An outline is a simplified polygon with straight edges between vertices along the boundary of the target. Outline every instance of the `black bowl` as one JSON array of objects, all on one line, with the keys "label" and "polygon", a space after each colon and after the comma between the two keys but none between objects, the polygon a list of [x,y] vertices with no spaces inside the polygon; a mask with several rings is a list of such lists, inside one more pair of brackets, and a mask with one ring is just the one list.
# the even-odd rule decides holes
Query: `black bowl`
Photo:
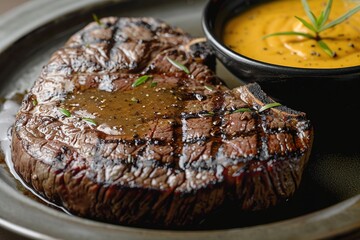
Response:
[{"label": "black bowl", "polygon": [[357,103],[353,107],[351,104],[357,102],[360,103],[357,97],[360,85],[360,66],[334,69],[308,69],[282,66],[266,63],[252,59],[237,53],[225,46],[222,40],[224,25],[229,19],[247,8],[267,0],[210,0],[205,7],[203,14],[202,26],[208,41],[214,49],[217,57],[230,72],[236,76],[244,83],[254,82],[258,82],[266,93],[275,99],[294,108],[315,114],[322,114],[337,108],[345,108],[350,109],[358,105]]}]

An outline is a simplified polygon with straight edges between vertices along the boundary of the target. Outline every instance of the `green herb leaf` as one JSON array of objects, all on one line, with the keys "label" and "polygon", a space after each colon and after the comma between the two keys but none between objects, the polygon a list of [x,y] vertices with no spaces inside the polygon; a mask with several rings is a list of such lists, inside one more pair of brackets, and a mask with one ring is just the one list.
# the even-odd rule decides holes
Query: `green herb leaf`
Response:
[{"label": "green herb leaf", "polygon": [[263,39],[274,36],[289,35],[296,35],[301,36],[312,39],[315,39],[315,36],[306,33],[300,32],[288,31],[290,32],[280,32],[269,34],[263,37]]},{"label": "green herb leaf", "polygon": [[142,76],[135,80],[135,81],[132,85],[133,88],[145,83],[148,79],[152,77],[151,75],[144,75]]},{"label": "green herb leaf", "polygon": [[157,86],[158,83],[156,82],[151,82],[150,87],[152,87],[152,88]]},{"label": "green herb leaf", "polygon": [[309,5],[308,4],[307,0],[302,0],[302,4],[306,14],[314,26],[316,25],[317,21],[315,16],[310,9]]},{"label": "green herb leaf", "polygon": [[339,24],[347,19],[351,16],[359,11],[360,11],[360,5],[350,10],[346,13],[340,17],[332,21],[321,28],[320,31],[323,31],[332,27]]},{"label": "green herb leaf", "polygon": [[249,108],[238,108],[240,109],[235,109],[237,110],[233,111],[233,113],[245,112],[249,112],[253,111]]},{"label": "green herb leaf", "polygon": [[215,115],[215,113],[211,111],[206,112],[208,113],[199,113],[199,116],[202,117],[209,117]]},{"label": "green herb leaf", "polygon": [[275,107],[277,107],[283,105],[277,102],[272,102],[274,103],[270,103],[263,106],[259,109],[259,112],[262,112],[268,109]]},{"label": "green herb leaf", "polygon": [[82,120],[88,123],[88,124],[96,126],[97,124],[93,119],[89,118],[82,118]]},{"label": "green herb leaf", "polygon": [[320,47],[324,50],[323,51],[331,57],[335,57],[336,56],[335,52],[333,52],[325,42],[321,40],[317,41],[317,43],[319,46]]},{"label": "green herb leaf", "polygon": [[295,18],[296,18],[307,28],[316,33],[319,31],[312,25],[305,20],[299,17],[295,16]]},{"label": "green herb leaf", "polygon": [[33,99],[32,102],[33,106],[37,106],[38,104],[37,100],[35,99]]},{"label": "green herb leaf", "polygon": [[320,16],[317,21],[318,27],[318,29],[321,29],[328,20],[331,10],[331,8],[333,0],[329,0],[326,5],[324,10],[321,12]]},{"label": "green herb leaf", "polygon": [[204,88],[209,91],[213,91],[213,88],[209,86],[205,85]]},{"label": "green herb leaf", "polygon": [[174,66],[179,69],[184,71],[185,73],[190,74],[190,72],[187,67],[180,63],[176,61],[171,59],[168,57],[165,58]]},{"label": "green herb leaf", "polygon": [[93,20],[100,26],[102,26],[103,25],[100,20],[96,14],[92,14]]},{"label": "green herb leaf", "polygon": [[71,114],[69,110],[62,108],[58,108],[59,112],[61,113],[67,117],[71,117]]},{"label": "green herb leaf", "polygon": [[325,18],[324,12],[323,10],[320,14],[319,18],[317,18],[316,27],[318,29],[319,29],[321,25],[324,21],[324,16]]}]

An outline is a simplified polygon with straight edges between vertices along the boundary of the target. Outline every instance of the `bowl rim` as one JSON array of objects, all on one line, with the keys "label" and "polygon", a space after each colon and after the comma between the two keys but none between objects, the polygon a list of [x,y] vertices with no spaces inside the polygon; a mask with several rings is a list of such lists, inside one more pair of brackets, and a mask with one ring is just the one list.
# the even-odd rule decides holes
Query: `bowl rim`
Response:
[{"label": "bowl rim", "polygon": [[[243,63],[249,65],[253,65],[259,68],[263,69],[267,69],[267,71],[275,71],[279,73],[293,72],[298,75],[307,75],[318,76],[329,75],[334,76],[346,74],[355,74],[360,72],[360,65],[356,66],[345,67],[339,68],[307,68],[286,66],[270,63],[265,62],[251,58],[236,52],[229,48],[218,38],[214,32],[215,28],[215,24],[209,24],[217,21],[213,19],[210,12],[214,5],[231,3],[230,2],[234,0],[220,1],[208,0],[208,1],[203,10],[202,17],[202,26],[204,33],[207,38],[209,43],[215,48],[232,59]],[[220,11],[216,11],[215,16],[216,18]],[[247,1],[251,4],[253,2]]]}]

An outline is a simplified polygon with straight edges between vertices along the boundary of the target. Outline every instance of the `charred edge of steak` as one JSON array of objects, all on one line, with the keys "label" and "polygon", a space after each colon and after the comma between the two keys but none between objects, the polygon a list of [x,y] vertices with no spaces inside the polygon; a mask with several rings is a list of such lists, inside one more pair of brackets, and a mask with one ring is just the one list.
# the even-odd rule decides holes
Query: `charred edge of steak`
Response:
[{"label": "charred edge of steak", "polygon": [[[302,173],[309,156],[312,142],[312,129],[304,114],[282,106],[259,113],[256,109],[271,101],[256,83],[230,90],[226,89],[206,64],[212,65],[214,57],[204,42],[191,45],[188,53],[184,50],[191,40],[190,36],[178,29],[171,28],[163,22],[149,18],[102,18],[103,28],[93,23],[72,37],[63,48],[55,52],[39,79],[24,100],[14,127],[12,142],[12,158],[15,169],[28,184],[43,196],[77,215],[108,222],[140,226],[183,226],[198,222],[205,216],[221,206],[227,200],[235,201],[243,210],[256,210],[272,206],[290,197],[300,184]],[[167,116],[147,123],[151,132],[125,140],[88,125],[77,118],[67,118],[54,111],[66,95],[90,88],[115,92],[128,91],[135,80],[144,74],[151,74],[160,87],[171,84],[173,90],[182,89],[180,98],[184,106],[179,116]],[[190,69],[190,76],[168,62],[167,57],[185,64]],[[235,112],[242,107],[251,108],[252,112]],[[211,85],[212,90],[206,90],[205,85]],[[37,106],[32,103],[36,98]]]},{"label": "charred edge of steak", "polygon": [[[259,84],[249,84],[244,90],[248,92],[249,93],[244,92],[243,97],[244,99],[248,98],[247,94],[252,95],[248,97],[252,99],[257,99],[257,101],[253,104],[258,104],[260,107],[267,104],[272,103],[275,101],[269,97],[266,93],[264,93]],[[282,105],[277,109],[279,109],[285,114],[289,114],[293,115],[297,117],[305,116],[304,112],[297,111],[287,107],[287,106]]]}]

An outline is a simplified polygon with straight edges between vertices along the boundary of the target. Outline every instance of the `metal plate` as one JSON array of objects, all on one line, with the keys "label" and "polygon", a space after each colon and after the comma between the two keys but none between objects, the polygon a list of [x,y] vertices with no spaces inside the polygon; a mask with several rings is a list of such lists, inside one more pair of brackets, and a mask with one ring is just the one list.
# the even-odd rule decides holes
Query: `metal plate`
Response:
[{"label": "metal plate", "polygon": [[[77,239],[204,239],[290,239],[319,239],[355,231],[360,228],[360,180],[358,176],[360,169],[360,145],[349,140],[350,133],[343,138],[333,139],[332,144],[327,146],[324,141],[328,136],[323,131],[319,133],[315,130],[315,142],[309,165],[306,168],[301,186],[297,193],[288,203],[272,209],[255,213],[244,213],[235,209],[226,209],[211,216],[198,226],[188,229],[175,231],[167,230],[135,228],[106,224],[68,215],[38,202],[24,195],[19,189],[19,184],[0,161],[0,226],[20,235],[38,239],[53,238],[72,239],[75,235]],[[0,26],[0,98],[10,99],[29,88],[37,78],[41,68],[47,61],[53,51],[63,45],[67,38],[92,20],[92,12],[100,16],[148,16],[160,18],[173,25],[179,26],[195,36],[202,36],[201,21],[202,10],[205,4],[205,0],[177,1],[157,0],[138,0],[128,1],[66,0],[58,1],[38,0],[29,2],[1,19]],[[9,143],[6,133],[11,124],[18,107],[13,101],[9,100],[4,104],[0,103],[0,143],[4,147],[7,161],[10,162],[8,151]],[[219,64],[217,73],[232,87],[242,84]],[[346,145],[347,149],[338,146]],[[4,112],[8,113],[4,119]]]}]

